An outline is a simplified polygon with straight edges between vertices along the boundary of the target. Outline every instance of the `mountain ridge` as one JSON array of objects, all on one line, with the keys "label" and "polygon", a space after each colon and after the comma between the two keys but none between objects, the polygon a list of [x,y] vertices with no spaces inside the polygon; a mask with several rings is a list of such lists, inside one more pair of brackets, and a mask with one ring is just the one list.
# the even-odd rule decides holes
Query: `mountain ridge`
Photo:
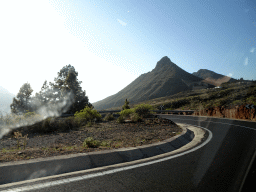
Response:
[{"label": "mountain ridge", "polygon": [[211,84],[212,84],[216,86],[220,86],[222,83],[227,82],[233,82],[237,80],[235,79],[234,79],[228,76],[222,75],[210,70],[206,69],[201,69],[196,72],[193,72],[192,74],[205,80],[203,81]]},{"label": "mountain ridge", "polygon": [[117,93],[97,102],[93,103],[95,109],[105,109],[113,107],[122,106],[126,98],[131,102],[129,103],[134,103],[160,97],[171,95],[182,91],[191,90],[197,87],[202,88],[215,87],[210,84],[202,81],[204,80],[187,72],[179,67],[174,63],[166,56],[157,62],[156,67],[150,72],[141,75],[128,85]]}]

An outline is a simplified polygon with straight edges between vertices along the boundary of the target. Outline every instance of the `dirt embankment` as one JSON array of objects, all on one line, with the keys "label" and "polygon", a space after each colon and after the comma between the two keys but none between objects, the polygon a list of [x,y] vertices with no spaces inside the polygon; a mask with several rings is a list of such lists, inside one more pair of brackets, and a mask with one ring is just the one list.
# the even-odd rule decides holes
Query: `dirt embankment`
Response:
[{"label": "dirt embankment", "polygon": [[246,107],[246,105],[242,105],[240,106],[236,106],[232,108],[218,107],[211,107],[194,113],[193,115],[204,116],[209,116],[226,118],[241,119],[246,119],[256,121],[256,112],[255,108],[253,108],[251,109]]}]

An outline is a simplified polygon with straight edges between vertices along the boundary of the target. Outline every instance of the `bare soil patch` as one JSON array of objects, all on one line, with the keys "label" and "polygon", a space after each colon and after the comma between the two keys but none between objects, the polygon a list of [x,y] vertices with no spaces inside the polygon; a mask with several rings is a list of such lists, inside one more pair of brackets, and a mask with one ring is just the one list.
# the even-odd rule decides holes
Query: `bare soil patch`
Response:
[{"label": "bare soil patch", "polygon": [[[43,134],[28,132],[28,129],[24,128],[18,129],[22,136],[28,134],[28,139],[24,150],[24,139],[20,138],[20,147],[17,146],[17,139],[11,134],[4,136],[0,141],[0,162],[6,162],[15,161],[45,157],[55,156],[67,154],[82,153],[127,147],[134,147],[159,142],[177,135],[182,132],[182,128],[169,120],[154,118],[143,119],[143,122],[139,122],[135,123],[131,122],[120,124],[115,121],[99,122],[93,123],[92,126],[82,126],[74,130],[70,130],[65,132],[55,131],[51,133]],[[101,143],[100,146],[88,147],[88,145],[83,145],[84,141],[87,137],[91,137]]]}]

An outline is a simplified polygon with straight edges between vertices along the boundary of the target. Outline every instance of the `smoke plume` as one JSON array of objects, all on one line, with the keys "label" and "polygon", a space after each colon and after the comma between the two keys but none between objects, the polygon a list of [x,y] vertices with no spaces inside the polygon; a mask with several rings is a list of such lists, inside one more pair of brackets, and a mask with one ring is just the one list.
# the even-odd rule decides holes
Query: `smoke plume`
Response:
[{"label": "smoke plume", "polygon": [[[5,135],[9,133],[12,130],[23,126],[27,126],[32,125],[45,119],[49,117],[53,117],[53,116],[57,117],[61,115],[62,113],[66,112],[73,103],[74,101],[74,95],[72,91],[67,93],[62,93],[61,99],[53,101],[47,102],[46,104],[42,104],[39,99],[34,98],[34,99],[30,101],[30,105],[36,107],[37,110],[35,112],[36,114],[40,114],[34,117],[28,118],[23,118],[22,115],[13,115],[15,114],[9,115],[9,114],[5,116],[0,117],[0,139]],[[52,90],[47,90],[48,93],[52,92],[50,91]]]}]

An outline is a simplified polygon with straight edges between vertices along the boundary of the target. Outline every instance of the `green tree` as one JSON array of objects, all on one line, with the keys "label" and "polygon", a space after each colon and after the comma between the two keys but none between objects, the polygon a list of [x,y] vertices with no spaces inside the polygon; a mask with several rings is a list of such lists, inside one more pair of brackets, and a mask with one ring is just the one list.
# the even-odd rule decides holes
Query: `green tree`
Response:
[{"label": "green tree", "polygon": [[93,108],[92,104],[90,103],[89,102],[88,98],[85,94],[85,91],[83,91],[80,85],[83,81],[78,81],[77,76],[78,76],[78,72],[76,72],[74,67],[69,64],[62,68],[58,74],[57,78],[54,79],[55,83],[50,83],[51,87],[52,85],[52,90],[57,92],[56,97],[55,99],[59,98],[59,101],[63,101],[66,95],[70,93],[74,96],[73,101],[66,113],[74,113],[83,109],[87,106]]},{"label": "green tree", "polygon": [[39,100],[40,100],[42,104],[47,104],[47,103],[50,99],[49,89],[49,85],[47,84],[47,80],[45,80],[42,87],[41,86],[41,91],[39,92],[37,96]]},{"label": "green tree", "polygon": [[52,85],[50,87],[47,83],[47,80],[45,80],[42,87],[41,88],[40,92],[36,94],[37,99],[40,101],[41,105],[45,105],[51,102],[56,102],[57,98],[61,97],[60,96],[60,92],[58,88],[54,87],[54,86],[51,82],[48,84]]},{"label": "green tree", "polygon": [[24,83],[26,84],[23,84],[18,93],[16,97],[18,98],[13,98],[13,102],[10,106],[11,108],[11,112],[17,114],[24,113],[28,110],[31,110],[31,106],[29,101],[31,97],[30,97],[33,91],[29,83]]},{"label": "green tree", "polygon": [[29,109],[28,103],[31,95],[33,91],[33,90],[30,85],[29,83],[24,83],[26,84],[23,84],[19,91],[18,95],[17,93],[17,98],[20,99],[20,100],[22,103],[24,107],[24,109],[25,111]]},{"label": "green tree", "polygon": [[30,111],[34,111],[34,112],[40,108],[41,106],[45,106],[46,105],[51,101],[53,100],[52,98],[53,93],[51,92],[53,92],[47,83],[47,81],[45,80],[42,87],[41,86],[41,90],[33,96],[30,100],[30,101],[32,108]]},{"label": "green tree", "polygon": [[19,100],[14,97],[13,100],[13,101],[10,106],[11,110],[11,113],[16,114],[16,115],[20,113],[22,106],[21,108],[21,104],[20,100]]},{"label": "green tree", "polygon": [[123,110],[128,109],[130,109],[129,104],[129,102],[126,98],[125,103],[122,107]]}]

